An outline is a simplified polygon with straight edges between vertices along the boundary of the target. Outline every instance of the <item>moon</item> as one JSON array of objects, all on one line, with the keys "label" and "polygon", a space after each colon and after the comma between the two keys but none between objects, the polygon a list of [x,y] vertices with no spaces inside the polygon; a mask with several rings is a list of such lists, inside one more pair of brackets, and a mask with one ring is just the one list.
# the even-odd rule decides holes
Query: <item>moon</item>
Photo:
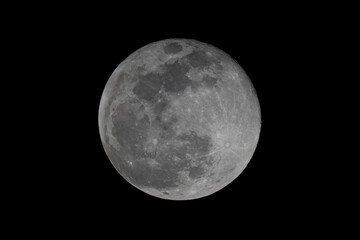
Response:
[{"label": "moon", "polygon": [[252,158],[258,142],[261,126],[261,116],[259,103],[256,92],[248,76],[235,60],[221,50],[209,44],[190,39],[167,39],[146,45],[133,53],[122,62],[111,75],[104,89],[100,102],[98,120],[101,140],[107,156],[120,175],[136,188],[155,197],[172,200],[189,200],[208,196],[222,189],[239,176]]}]

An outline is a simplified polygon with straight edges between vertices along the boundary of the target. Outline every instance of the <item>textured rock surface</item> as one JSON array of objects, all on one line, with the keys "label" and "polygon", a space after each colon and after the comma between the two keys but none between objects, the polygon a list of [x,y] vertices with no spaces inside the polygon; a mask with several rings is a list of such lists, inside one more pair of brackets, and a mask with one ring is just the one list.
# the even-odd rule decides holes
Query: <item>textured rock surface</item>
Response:
[{"label": "textured rock surface", "polygon": [[135,52],[119,65],[110,78],[104,90],[99,109],[99,125],[101,138],[107,155],[118,172],[130,183],[148,194],[167,199],[193,199],[209,195],[221,189],[235,179],[243,170],[252,157],[259,137],[261,121],[259,105],[256,94],[249,79],[237,63],[222,51],[214,47],[194,40],[180,39],[169,39],[150,44]]}]

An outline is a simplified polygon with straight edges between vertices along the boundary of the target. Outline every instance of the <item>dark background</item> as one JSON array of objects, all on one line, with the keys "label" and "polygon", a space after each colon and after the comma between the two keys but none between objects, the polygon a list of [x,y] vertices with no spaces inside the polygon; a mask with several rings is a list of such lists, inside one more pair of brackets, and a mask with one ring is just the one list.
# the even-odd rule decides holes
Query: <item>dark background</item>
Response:
[{"label": "dark background", "polygon": [[[19,106],[26,106],[31,110],[26,113],[28,126],[32,124],[26,139],[26,161],[21,165],[26,177],[14,191],[21,196],[15,201],[30,222],[35,217],[41,219],[40,225],[78,229],[82,225],[87,229],[95,229],[104,223],[113,222],[107,227],[126,231],[130,227],[150,229],[157,234],[164,229],[171,230],[173,234],[186,234],[194,229],[211,233],[219,230],[230,235],[249,226],[267,226],[297,229],[302,218],[307,218],[308,228],[316,227],[316,219],[325,212],[320,196],[324,190],[323,179],[316,177],[315,162],[319,159],[317,138],[322,123],[317,116],[322,113],[324,99],[320,97],[317,86],[322,85],[322,65],[320,59],[326,53],[327,43],[323,36],[329,28],[329,21],[319,16],[318,9],[302,11],[298,8],[289,6],[285,12],[277,6],[255,8],[250,15],[247,7],[229,6],[193,9],[193,5],[183,4],[180,9],[173,10],[172,5],[147,11],[147,6],[127,7],[99,9],[95,6],[61,8],[49,6],[50,10],[17,23],[10,31],[17,34],[14,42],[19,53],[14,57],[24,63],[24,84],[21,89],[31,96]],[[116,171],[107,158],[100,139],[98,127],[98,108],[102,92],[108,79],[115,68],[129,55],[146,44],[168,38],[190,38],[216,46],[234,58],[249,76],[257,92],[261,107],[262,125],[258,146],[248,166],[236,180],[220,191],[207,197],[189,201],[172,201],[159,199],[146,194],[127,183]]]}]

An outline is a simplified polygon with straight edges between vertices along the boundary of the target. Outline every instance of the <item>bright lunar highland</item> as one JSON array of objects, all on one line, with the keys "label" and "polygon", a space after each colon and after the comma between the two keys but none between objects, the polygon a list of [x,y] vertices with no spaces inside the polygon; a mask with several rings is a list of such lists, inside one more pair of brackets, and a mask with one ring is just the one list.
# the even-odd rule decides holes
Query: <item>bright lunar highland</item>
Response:
[{"label": "bright lunar highland", "polygon": [[261,128],[261,118],[259,102],[254,88],[249,78],[241,67],[227,54],[214,46],[190,39],[168,39],[149,44],[134,52],[117,67],[106,84],[100,103],[98,120],[101,139],[106,153],[111,162],[120,175],[132,185],[145,193],[161,198],[173,200],[185,200],[205,197],[223,188],[239,176],[251,159],[256,148]]}]

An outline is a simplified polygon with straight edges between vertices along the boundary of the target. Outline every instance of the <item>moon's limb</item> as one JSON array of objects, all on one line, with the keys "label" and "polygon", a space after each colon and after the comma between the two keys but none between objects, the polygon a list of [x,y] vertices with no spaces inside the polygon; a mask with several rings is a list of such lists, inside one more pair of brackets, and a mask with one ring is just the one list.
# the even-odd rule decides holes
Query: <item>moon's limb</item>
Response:
[{"label": "moon's limb", "polygon": [[129,56],[126,60],[119,65],[110,78],[104,90],[99,109],[99,126],[101,139],[108,157],[118,171],[127,181],[140,190],[157,197],[174,200],[183,200],[199,198],[212,194],[230,183],[243,171],[254,153],[259,136],[261,124],[259,103],[250,80],[240,66],[225,53],[214,47],[194,40],[180,39],[170,39],[147,45]]}]

